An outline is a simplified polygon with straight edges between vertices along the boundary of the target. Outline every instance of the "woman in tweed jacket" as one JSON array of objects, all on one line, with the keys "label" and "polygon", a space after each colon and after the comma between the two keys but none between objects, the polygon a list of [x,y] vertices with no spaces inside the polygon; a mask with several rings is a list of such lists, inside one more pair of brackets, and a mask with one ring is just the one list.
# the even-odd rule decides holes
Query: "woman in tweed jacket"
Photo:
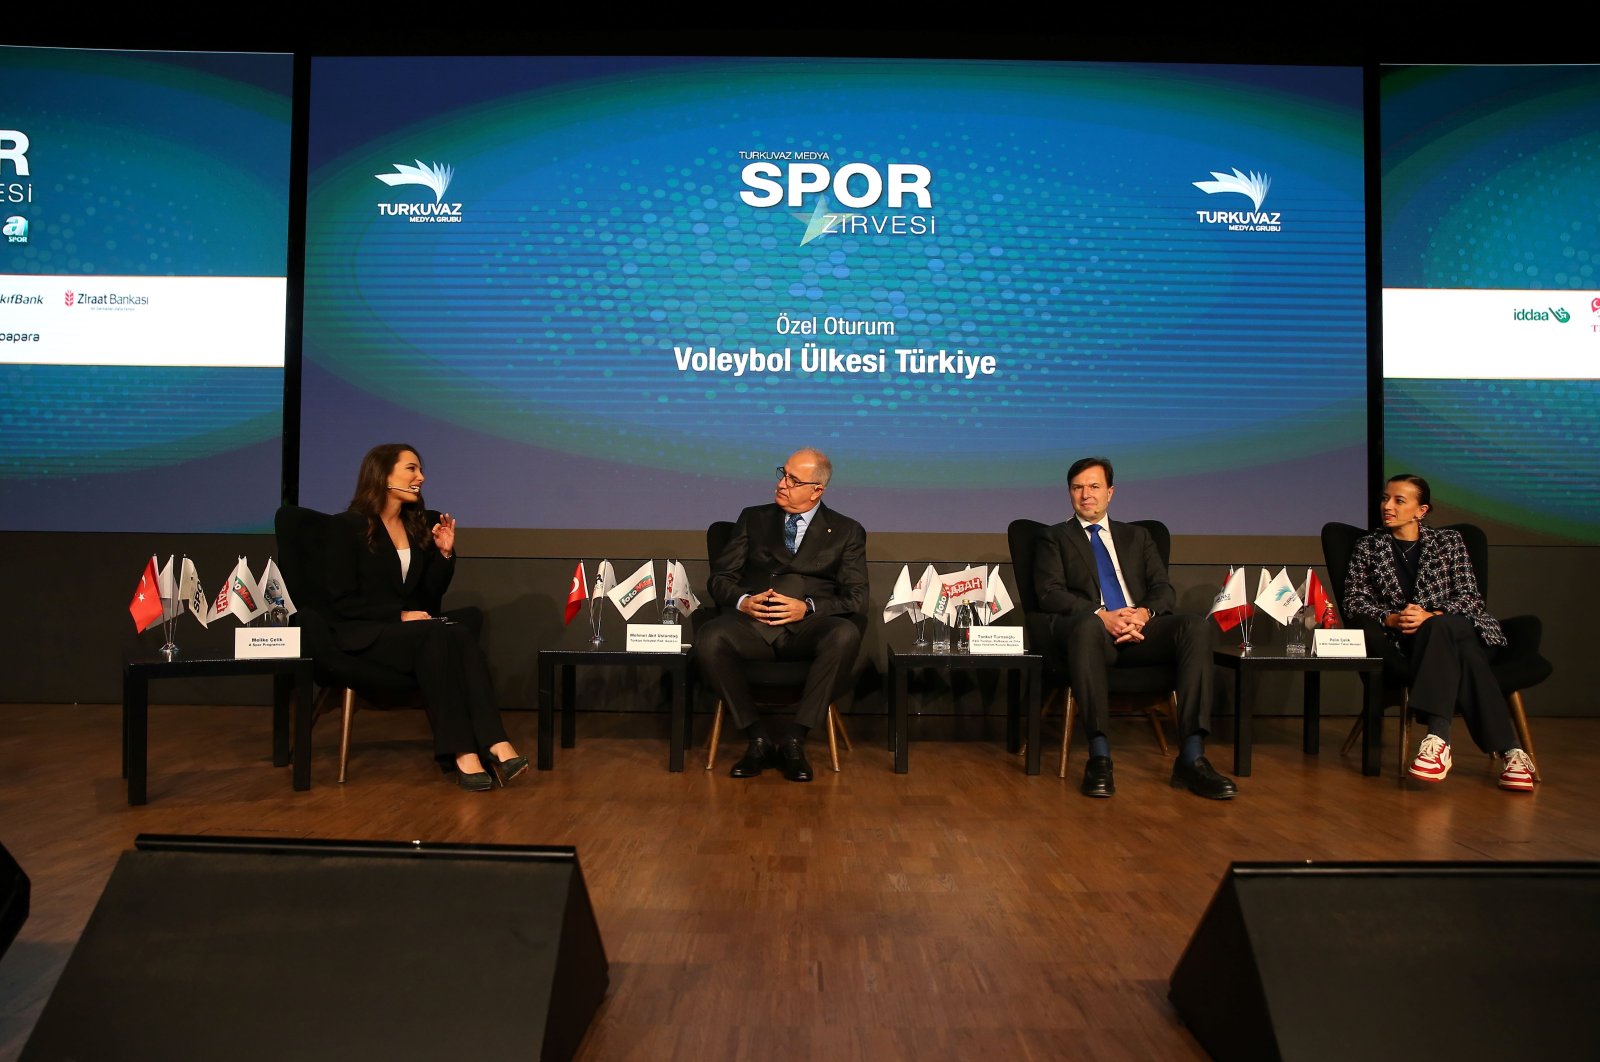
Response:
[{"label": "woman in tweed jacket", "polygon": [[1429,727],[1409,772],[1426,782],[1442,782],[1451,767],[1449,736],[1453,714],[1460,711],[1477,746],[1503,758],[1500,787],[1516,792],[1533,791],[1533,762],[1517,744],[1508,708],[1490,668],[1491,656],[1507,641],[1497,620],[1486,611],[1464,541],[1456,531],[1428,529],[1422,522],[1431,505],[1428,482],[1417,475],[1400,474],[1387,481],[1381,500],[1382,528],[1358,541],[1347,573],[1344,600],[1347,617],[1363,626],[1370,646],[1387,644],[1406,658],[1410,679],[1409,709]]}]

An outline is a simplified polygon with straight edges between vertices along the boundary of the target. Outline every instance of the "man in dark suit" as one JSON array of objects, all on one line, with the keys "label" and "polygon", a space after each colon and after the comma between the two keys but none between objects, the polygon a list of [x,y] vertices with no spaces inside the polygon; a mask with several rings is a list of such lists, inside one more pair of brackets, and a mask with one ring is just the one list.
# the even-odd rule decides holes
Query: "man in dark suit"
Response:
[{"label": "man in dark suit", "polygon": [[[847,618],[865,608],[868,590],[864,528],[859,523],[820,504],[832,474],[831,461],[817,449],[801,448],[778,469],[773,503],[744,509],[722,554],[711,559],[710,598],[724,612],[697,630],[695,653],[700,671],[722,699],[736,724],[749,739],[748,749],[730,771],[734,778],[755,777],[767,766],[778,766],[790,781],[809,781],[814,776],[802,748],[809,729],[825,721],[829,701],[858,654],[861,630]],[[794,722],[776,739],[756,713],[741,665],[746,660],[812,660]]]},{"label": "man in dark suit", "polygon": [[1089,739],[1089,756],[1081,789],[1087,796],[1110,797],[1115,790],[1107,727],[1109,667],[1176,663],[1181,748],[1170,783],[1210,799],[1231,799],[1235,793],[1234,783],[1214,770],[1203,753],[1213,695],[1212,630],[1208,617],[1172,614],[1177,599],[1154,541],[1144,528],[1107,519],[1107,509],[1114,493],[1112,464],[1107,458],[1091,457],[1074,462],[1067,475],[1075,517],[1041,531],[1035,558],[1035,580],[1040,609],[1047,614],[1052,638],[1066,658],[1069,681]]}]

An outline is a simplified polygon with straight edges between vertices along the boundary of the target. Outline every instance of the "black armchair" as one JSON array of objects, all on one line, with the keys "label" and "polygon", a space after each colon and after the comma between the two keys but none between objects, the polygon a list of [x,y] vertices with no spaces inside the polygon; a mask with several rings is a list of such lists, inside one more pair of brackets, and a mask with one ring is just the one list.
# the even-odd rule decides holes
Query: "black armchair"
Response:
[{"label": "black armchair", "polygon": [[[793,703],[793,691],[804,686],[809,668],[807,661],[751,661],[744,665],[745,675],[756,697],[767,696],[764,705],[782,707]],[[848,752],[853,748],[837,708],[837,700],[849,688],[850,674],[847,670],[841,676],[828,707],[826,724],[831,767],[834,772],[840,772],[838,745],[842,742]],[[735,526],[731,521],[717,521],[708,527],[706,537],[708,559],[714,562],[730,539]],[[714,769],[724,715],[724,703],[718,698],[707,746],[706,770]],[[713,605],[703,605],[690,618],[695,627],[720,614],[721,610]],[[860,612],[845,617],[864,634],[868,618]]]},{"label": "black armchair", "polygon": [[[1047,616],[1040,612],[1034,578],[1034,556],[1037,537],[1049,525],[1026,518],[1014,520],[1008,525],[1008,543],[1019,594],[1017,604],[1022,610],[1029,643],[1044,658],[1045,709],[1059,696],[1064,696],[1063,724],[1059,776],[1065,779],[1076,704],[1067,680],[1066,662],[1050,634]],[[1112,668],[1107,681],[1112,694],[1161,697],[1165,700],[1148,701],[1131,713],[1145,715],[1150,721],[1163,756],[1169,751],[1161,721],[1163,712],[1176,723],[1176,665],[1149,665]],[[1164,566],[1170,558],[1171,536],[1164,522],[1153,520],[1132,521],[1150,532]]]},{"label": "black armchair", "polygon": [[[1543,682],[1553,673],[1553,665],[1541,655],[1542,623],[1536,615],[1521,615],[1500,620],[1508,642],[1491,660],[1491,669],[1505,698],[1522,747],[1535,762],[1535,778],[1542,782],[1521,691]],[[1345,615],[1344,591],[1349,566],[1357,542],[1369,531],[1347,523],[1331,522],[1323,526],[1321,536],[1324,558],[1341,618]],[[1399,747],[1400,777],[1405,779],[1409,747],[1410,714],[1407,706],[1409,666],[1402,653],[1386,642],[1376,650],[1384,659],[1383,682],[1392,702],[1400,706],[1401,728]],[[1460,533],[1468,552],[1481,595],[1487,600],[1489,592],[1488,549],[1487,535],[1477,525],[1462,523],[1442,527]],[[1342,750],[1346,755],[1361,735],[1366,721],[1359,714]]]}]

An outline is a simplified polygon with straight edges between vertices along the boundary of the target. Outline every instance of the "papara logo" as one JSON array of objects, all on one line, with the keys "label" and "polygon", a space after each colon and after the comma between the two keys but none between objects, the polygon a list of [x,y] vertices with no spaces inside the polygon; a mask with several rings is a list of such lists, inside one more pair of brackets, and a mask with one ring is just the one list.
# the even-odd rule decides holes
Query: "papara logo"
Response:
[{"label": "papara logo", "polygon": [[436,202],[440,202],[453,177],[453,167],[436,163],[430,166],[416,159],[416,165],[393,164],[397,172],[392,174],[375,174],[375,178],[392,187],[407,185],[418,185],[431,189],[434,193]]},{"label": "papara logo", "polygon": [[1271,179],[1269,175],[1252,172],[1247,175],[1235,167],[1230,174],[1213,171],[1211,175],[1214,180],[1192,182],[1195,187],[1208,194],[1233,193],[1243,195],[1250,199],[1254,205],[1255,210],[1260,211],[1271,184]]}]

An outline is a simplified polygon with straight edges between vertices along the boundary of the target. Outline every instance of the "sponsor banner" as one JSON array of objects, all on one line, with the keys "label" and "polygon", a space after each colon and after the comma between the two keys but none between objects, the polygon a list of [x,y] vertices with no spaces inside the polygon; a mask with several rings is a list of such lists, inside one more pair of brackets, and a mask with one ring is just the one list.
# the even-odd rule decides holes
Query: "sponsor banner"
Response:
[{"label": "sponsor banner", "polygon": [[0,363],[20,364],[282,368],[284,361],[285,279],[280,277],[153,277],[0,275]]},{"label": "sponsor banner", "polygon": [[1600,379],[1600,289],[1535,290],[1475,289],[1384,289],[1383,296],[1384,377],[1400,379]]}]

